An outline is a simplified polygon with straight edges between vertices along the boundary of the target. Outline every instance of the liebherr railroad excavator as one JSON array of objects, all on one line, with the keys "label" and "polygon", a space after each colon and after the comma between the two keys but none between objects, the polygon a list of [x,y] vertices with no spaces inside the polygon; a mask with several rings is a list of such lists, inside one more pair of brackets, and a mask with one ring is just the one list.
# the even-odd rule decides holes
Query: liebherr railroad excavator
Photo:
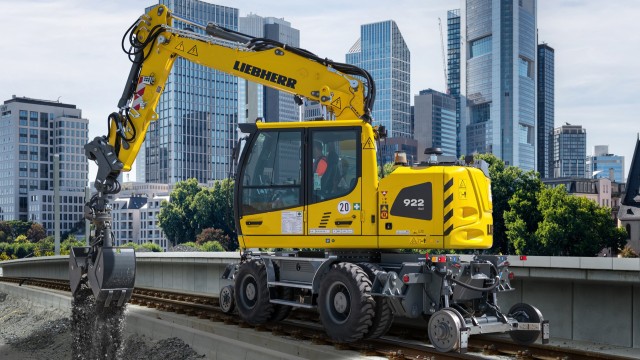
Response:
[{"label": "liebherr railroad excavator", "polygon": [[[109,116],[109,135],[96,138],[85,146],[87,157],[97,162],[96,194],[86,206],[86,214],[96,227],[91,246],[72,249],[70,260],[70,284],[75,296],[84,283],[92,289],[98,308],[123,306],[130,299],[135,281],[135,251],[112,246],[111,211],[106,196],[119,192],[118,174],[129,170],[145,138],[149,124],[159,118],[155,110],[173,64],[178,57],[294,95],[299,103],[303,98],[317,102],[327,110],[329,120],[289,123],[259,122],[238,125],[246,136],[237,144],[240,153],[235,180],[235,220],[242,255],[239,262],[228,266],[222,278],[229,283],[220,292],[221,308],[229,313],[236,310],[241,318],[252,325],[282,321],[292,308],[316,308],[328,335],[341,343],[382,336],[391,326],[394,316],[427,319],[430,342],[440,351],[465,351],[470,334],[509,332],[514,340],[525,344],[549,339],[548,323],[535,307],[520,302],[505,312],[498,305],[498,294],[512,290],[506,257],[490,255],[465,256],[416,254],[406,250],[427,249],[489,249],[492,244],[492,199],[487,167],[482,161],[469,164],[432,150],[428,162],[410,166],[400,161],[392,172],[380,180],[375,145],[385,132],[372,124],[371,112],[376,90],[371,75],[361,68],[320,58],[310,52],[267,39],[255,38],[210,24],[203,26],[173,15],[165,5],[154,7],[131,26],[125,37],[132,47],[127,52],[134,62],[116,112]],[[261,248],[294,249],[290,251],[260,252]],[[175,19],[186,25],[182,29],[172,26]]]}]

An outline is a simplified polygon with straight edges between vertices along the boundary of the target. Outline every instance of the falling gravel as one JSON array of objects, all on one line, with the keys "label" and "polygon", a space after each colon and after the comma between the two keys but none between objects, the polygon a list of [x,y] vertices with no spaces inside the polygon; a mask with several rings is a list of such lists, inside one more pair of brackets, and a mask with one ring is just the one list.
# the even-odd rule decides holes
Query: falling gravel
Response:
[{"label": "falling gravel", "polygon": [[155,342],[148,338],[137,335],[123,336],[123,325],[126,315],[126,310],[111,312],[93,312],[95,307],[92,296],[86,296],[74,309],[65,311],[55,308],[35,305],[18,296],[0,292],[0,359],[15,360],[58,359],[113,359],[132,360],[137,359],[190,360],[203,358],[181,340],[177,338],[170,338]]}]

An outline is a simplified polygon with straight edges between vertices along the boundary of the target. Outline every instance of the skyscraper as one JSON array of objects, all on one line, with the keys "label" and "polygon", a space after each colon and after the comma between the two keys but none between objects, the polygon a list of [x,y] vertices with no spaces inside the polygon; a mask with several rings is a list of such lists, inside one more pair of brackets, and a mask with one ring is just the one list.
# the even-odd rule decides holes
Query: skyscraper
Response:
[{"label": "skyscraper", "polygon": [[461,83],[460,74],[461,39],[460,24],[460,9],[454,9],[447,12],[447,68],[448,72],[447,77],[447,82],[449,94],[454,97],[456,104],[456,157],[462,156],[462,144],[465,140],[460,137],[461,119],[461,106],[460,87]]},{"label": "skyscraper", "polygon": [[372,112],[375,125],[384,125],[389,136],[382,145],[380,151],[383,162],[392,162],[394,151],[406,151],[408,158],[417,157],[416,144],[412,134],[411,121],[410,96],[410,52],[396,23],[390,20],[362,25],[360,29],[360,37],[346,54],[346,62],[360,67],[368,71],[374,79],[376,86],[376,100]]},{"label": "skyscraper", "polygon": [[537,102],[537,169],[540,174],[541,178],[547,178],[552,176],[553,172],[553,140],[554,118],[554,49],[545,44],[538,44],[538,50],[537,77],[538,81],[537,88],[538,93]]},{"label": "skyscraper", "polygon": [[16,220],[33,221],[42,224],[50,235],[54,230],[54,211],[53,154],[60,154],[60,186],[61,232],[66,233],[76,230],[84,230],[84,213],[85,189],[87,185],[88,165],[83,146],[88,142],[88,120],[81,117],[83,112],[74,105],[51,101],[13,96],[0,107],[1,118],[0,125],[0,221]]},{"label": "skyscraper", "polygon": [[[240,115],[239,122],[253,122],[259,117],[268,122],[277,122],[298,121],[300,117],[298,105],[294,103],[293,95],[260,85],[247,80],[239,79],[239,93],[243,96],[239,99]],[[239,18],[239,31],[255,37],[266,38],[278,41],[287,45],[300,47],[300,37],[299,30],[292,27],[290,22],[274,17],[263,17],[253,14]]]},{"label": "skyscraper", "polygon": [[424,154],[424,148],[434,147],[441,148],[444,155],[449,155],[456,156],[456,99],[452,96],[430,89],[420,91],[418,95],[414,97],[415,120],[415,136],[418,146],[417,157],[417,162],[426,161],[428,156]]},{"label": "skyscraper", "polygon": [[461,36],[465,43],[461,47],[460,92],[468,111],[462,111],[461,138],[467,140],[461,151],[466,154],[491,152],[510,165],[518,166],[526,170],[534,170],[536,165],[535,152],[536,90],[535,86],[536,42],[536,0],[510,0],[502,1],[480,0],[463,0],[460,17]]},{"label": "skyscraper", "polygon": [[608,145],[598,145],[594,147],[592,155],[587,157],[586,164],[586,172],[585,176],[589,178],[607,178],[618,183],[623,183],[627,180],[624,176],[624,156],[616,155],[609,153],[609,149]]},{"label": "skyscraper", "polygon": [[368,71],[372,76],[376,85],[376,101],[372,110],[375,123],[386,127],[389,137],[412,138],[410,118],[410,52],[398,27],[394,21],[388,20],[370,24],[361,25],[359,38],[346,55],[346,62],[360,67]]},{"label": "skyscraper", "polygon": [[[238,81],[236,77],[195,64],[178,57],[174,65],[156,110],[160,118],[151,124],[145,145],[145,182],[174,184],[179,181],[195,178],[202,183],[215,179],[227,178],[233,149],[237,138],[236,131],[238,116]],[[238,9],[211,4],[196,0],[160,0],[160,4],[166,5],[177,15],[201,24],[212,22],[227,28],[238,31]],[[185,29],[186,25],[174,20],[174,27]],[[203,32],[199,29],[195,29],[199,33]]]},{"label": "skyscraper", "polygon": [[586,144],[586,130],[579,125],[572,125],[568,124],[554,129],[554,139],[553,143],[554,149],[554,178],[563,177],[578,177],[583,178],[585,174]]}]

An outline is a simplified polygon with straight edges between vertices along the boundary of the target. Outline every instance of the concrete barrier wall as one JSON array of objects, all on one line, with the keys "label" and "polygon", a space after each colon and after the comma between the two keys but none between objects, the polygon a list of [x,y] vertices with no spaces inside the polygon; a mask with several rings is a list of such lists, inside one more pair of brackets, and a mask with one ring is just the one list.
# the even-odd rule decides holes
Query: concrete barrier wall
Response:
[{"label": "concrete barrier wall", "polygon": [[[540,309],[545,319],[550,320],[552,338],[588,341],[619,346],[640,348],[640,259],[544,257],[530,257],[525,261],[520,261],[518,257],[508,257],[517,279],[513,281],[514,291],[502,294],[499,298],[501,308],[506,311],[513,305],[520,302],[528,303]],[[239,260],[239,253],[138,253],[136,287],[167,289],[217,296],[221,286],[220,277],[227,264]],[[46,278],[67,279],[68,256],[14,260],[0,263],[4,276],[39,277]]]}]

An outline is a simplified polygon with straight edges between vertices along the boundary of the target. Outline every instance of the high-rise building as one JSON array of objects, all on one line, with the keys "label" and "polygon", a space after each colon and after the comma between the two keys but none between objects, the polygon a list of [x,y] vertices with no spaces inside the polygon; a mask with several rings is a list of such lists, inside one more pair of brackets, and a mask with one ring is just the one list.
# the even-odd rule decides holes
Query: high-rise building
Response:
[{"label": "high-rise building", "polygon": [[539,44],[537,48],[538,49],[537,78],[538,79],[537,90],[537,169],[540,174],[541,178],[547,178],[552,176],[553,172],[553,140],[554,118],[554,49],[545,44]]},{"label": "high-rise building", "polygon": [[456,157],[462,156],[462,142],[460,130],[461,126],[461,96],[460,87],[461,83],[460,74],[461,45],[460,16],[460,9],[455,9],[447,12],[447,83],[449,94],[454,97],[456,104]]},{"label": "high-rise building", "polygon": [[425,148],[441,148],[444,155],[456,156],[456,99],[452,96],[430,89],[420,91],[418,95],[414,97],[415,125],[414,133],[418,148],[417,155],[417,161],[420,162],[428,160],[424,152]]},{"label": "high-rise building", "polygon": [[0,107],[1,118],[0,127],[0,221],[15,220],[32,221],[42,224],[49,235],[54,233],[54,155],[59,154],[60,217],[61,232],[84,231],[84,207],[88,173],[88,164],[83,147],[88,141],[88,120],[81,117],[83,112],[74,105],[52,101],[13,96]]},{"label": "high-rise building", "polygon": [[606,178],[618,183],[623,183],[627,180],[624,176],[624,156],[616,155],[609,153],[609,149],[608,145],[598,145],[594,147],[593,154],[586,159],[586,172],[585,177],[590,178]]},{"label": "high-rise building", "polygon": [[[145,182],[174,184],[179,181],[194,178],[203,183],[213,179],[222,179],[228,177],[229,165],[237,137],[236,129],[238,120],[238,79],[234,76],[199,65],[178,57],[175,62],[156,110],[159,116],[158,120],[151,123],[145,146]],[[211,4],[196,0],[160,0],[160,4],[168,6],[174,14],[197,23],[204,24],[211,22],[238,31],[238,9]],[[174,19],[174,27],[183,28],[188,26]],[[199,29],[192,29],[199,34],[203,32]]]},{"label": "high-rise building", "polygon": [[534,170],[536,165],[535,153],[536,97],[535,79],[536,65],[536,0],[507,0],[503,1],[481,0],[463,0],[460,16],[461,37],[463,41],[460,54],[460,92],[468,111],[462,111],[461,138],[466,140],[462,150],[464,154],[481,153],[492,153],[510,165],[518,166],[526,170]]},{"label": "high-rise building", "polygon": [[376,83],[376,100],[372,110],[374,124],[384,126],[387,131],[388,137],[381,147],[381,159],[384,163],[393,161],[393,152],[398,151],[406,151],[409,159],[417,156],[416,151],[417,147],[413,137],[411,125],[410,94],[410,52],[396,23],[390,20],[362,25],[360,29],[360,37],[346,54],[346,63],[358,66],[368,71]]},{"label": "high-rise building", "polygon": [[360,67],[368,71],[372,76],[376,85],[376,101],[372,110],[373,117],[376,124],[385,126],[389,137],[412,138],[410,118],[410,52],[395,21],[389,20],[370,24],[361,25],[359,38],[346,55],[346,62]]},{"label": "high-rise building", "polygon": [[579,125],[572,125],[568,124],[554,129],[554,139],[553,143],[554,149],[554,171],[553,178],[566,177],[575,177],[584,178],[585,174],[586,144],[586,130]]},{"label": "high-rise building", "polygon": [[[258,118],[262,118],[268,122],[284,122],[300,120],[299,106],[294,102],[293,95],[254,83],[247,80],[239,79],[239,106],[240,122],[253,122]],[[245,17],[239,17],[239,31],[255,37],[266,38],[296,47],[300,47],[300,37],[299,30],[292,27],[290,23],[282,19],[271,17],[262,17],[254,14],[250,14]]]}]

